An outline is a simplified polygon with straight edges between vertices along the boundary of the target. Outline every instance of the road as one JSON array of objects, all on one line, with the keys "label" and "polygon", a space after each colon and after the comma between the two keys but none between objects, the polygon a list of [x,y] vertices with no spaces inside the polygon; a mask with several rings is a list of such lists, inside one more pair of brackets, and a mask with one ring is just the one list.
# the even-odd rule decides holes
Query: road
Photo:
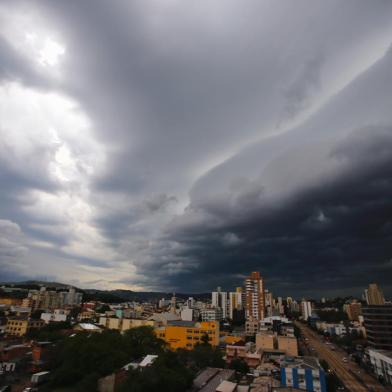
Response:
[{"label": "road", "polygon": [[339,351],[334,351],[324,343],[321,337],[307,326],[299,322],[295,322],[295,324],[300,330],[303,336],[308,339],[309,346],[313,347],[318,356],[326,361],[330,367],[348,390],[354,392],[367,392],[371,391],[378,392],[386,392],[387,390],[376,380],[368,374],[355,363],[351,361],[345,362],[343,361],[343,357],[348,355]]}]

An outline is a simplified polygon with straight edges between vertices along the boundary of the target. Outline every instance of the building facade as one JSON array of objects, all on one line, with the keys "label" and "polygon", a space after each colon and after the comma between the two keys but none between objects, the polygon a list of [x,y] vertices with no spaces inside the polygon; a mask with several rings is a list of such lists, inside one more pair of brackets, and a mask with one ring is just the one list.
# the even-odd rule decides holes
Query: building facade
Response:
[{"label": "building facade", "polygon": [[259,272],[252,272],[250,276],[245,279],[245,314],[247,319],[258,320],[262,320],[265,315],[265,298],[264,281]]},{"label": "building facade", "polygon": [[369,344],[372,348],[384,350],[392,350],[392,305],[370,305],[362,308],[364,320],[364,327],[365,325],[367,339]]},{"label": "building facade", "polygon": [[313,369],[308,367],[304,368],[292,367],[282,367],[281,370],[281,385],[284,387],[290,387],[311,392],[327,392],[325,374],[322,369]]},{"label": "building facade", "polygon": [[211,303],[213,308],[220,308],[222,311],[222,315],[223,319],[225,319],[229,318],[229,313],[230,309],[229,302],[229,296],[227,292],[221,291],[221,287],[218,287],[216,292],[212,292]]},{"label": "building facade", "polygon": [[301,302],[301,313],[304,320],[306,321],[311,317],[312,313],[312,303],[309,301],[304,300],[302,301]]},{"label": "building facade", "polygon": [[374,371],[377,376],[384,382],[389,385],[392,385],[392,351],[379,350],[369,349],[369,357]]},{"label": "building facade", "polygon": [[358,321],[359,319],[359,317],[362,313],[362,307],[361,303],[354,301],[346,305],[346,312],[350,321]]},{"label": "building facade", "polygon": [[382,291],[375,282],[371,284],[369,284],[369,286],[367,290],[365,290],[365,298],[368,305],[384,305],[385,303],[385,299]]},{"label": "building facade", "polygon": [[42,320],[37,320],[21,318],[9,318],[7,322],[5,333],[8,335],[17,336],[21,337],[25,335],[32,330],[42,328],[46,323]]},{"label": "building facade", "polygon": [[167,343],[171,349],[175,350],[181,348],[192,350],[197,343],[202,343],[203,339],[203,336],[207,335],[209,343],[213,346],[217,346],[219,343],[219,322],[196,322],[176,321],[178,322],[173,322],[165,326],[157,328],[155,330],[156,335]]}]

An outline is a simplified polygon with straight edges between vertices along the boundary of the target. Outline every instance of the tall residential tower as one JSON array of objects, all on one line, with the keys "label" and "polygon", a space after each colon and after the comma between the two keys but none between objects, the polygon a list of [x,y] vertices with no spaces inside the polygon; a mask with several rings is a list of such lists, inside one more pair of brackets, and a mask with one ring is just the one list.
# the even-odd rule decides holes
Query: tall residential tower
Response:
[{"label": "tall residential tower", "polygon": [[252,272],[250,276],[245,279],[245,297],[246,301],[245,306],[245,314],[247,319],[258,320],[262,320],[265,315],[265,301],[264,282],[259,272]]}]

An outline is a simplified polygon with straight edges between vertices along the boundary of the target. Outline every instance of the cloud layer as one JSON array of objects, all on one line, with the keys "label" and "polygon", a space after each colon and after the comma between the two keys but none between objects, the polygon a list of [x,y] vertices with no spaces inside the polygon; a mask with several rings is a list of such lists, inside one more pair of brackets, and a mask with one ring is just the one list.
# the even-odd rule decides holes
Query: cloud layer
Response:
[{"label": "cloud layer", "polygon": [[109,7],[104,1],[3,1],[0,8],[0,272],[4,279],[44,276],[86,286],[198,291],[237,284],[252,270],[259,270],[266,277],[267,285],[279,294],[295,294],[359,292],[370,280],[378,282],[391,293],[392,168],[392,51],[392,4],[384,1],[319,1],[245,2],[119,1]]}]

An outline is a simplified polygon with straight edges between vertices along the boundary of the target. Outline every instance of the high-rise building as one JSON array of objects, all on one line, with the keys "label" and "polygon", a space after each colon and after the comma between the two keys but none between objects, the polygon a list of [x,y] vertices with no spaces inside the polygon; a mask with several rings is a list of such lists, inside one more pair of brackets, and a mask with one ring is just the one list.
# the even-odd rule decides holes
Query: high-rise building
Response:
[{"label": "high-rise building", "polygon": [[362,308],[367,339],[370,347],[383,350],[392,350],[392,305],[370,305]]},{"label": "high-rise building", "polygon": [[237,288],[235,292],[230,292],[229,295],[229,309],[228,318],[233,319],[233,314],[235,310],[241,310],[243,306],[242,305],[242,290],[241,288]]},{"label": "high-rise building", "polygon": [[228,293],[223,291],[222,292],[220,287],[218,287],[216,292],[212,292],[212,307],[216,308],[220,308],[222,311],[223,319],[225,319],[229,317],[230,309],[228,298]]},{"label": "high-rise building", "polygon": [[312,313],[312,304],[310,301],[302,300],[301,303],[301,311],[303,319],[306,321],[311,317]]},{"label": "high-rise building", "polygon": [[267,289],[266,288],[264,292],[265,306],[265,312],[264,317],[271,317],[273,314],[273,307],[274,301],[272,292],[271,292]]},{"label": "high-rise building", "polygon": [[369,289],[365,290],[365,295],[366,301],[368,305],[384,305],[385,303],[385,299],[382,291],[378,286],[376,283],[371,283],[368,288]]},{"label": "high-rise building", "polygon": [[173,295],[171,299],[170,308],[170,312],[172,313],[176,313],[176,297],[174,292]]},{"label": "high-rise building", "polygon": [[259,272],[252,272],[250,276],[245,279],[245,289],[246,299],[245,310],[247,319],[258,320],[262,320],[265,315],[265,305],[264,282],[262,277],[261,277]]},{"label": "high-rise building", "polygon": [[358,302],[354,300],[354,301],[346,305],[346,312],[348,316],[348,319],[352,321],[358,321],[359,319],[359,317],[362,313],[362,308],[361,303]]}]

